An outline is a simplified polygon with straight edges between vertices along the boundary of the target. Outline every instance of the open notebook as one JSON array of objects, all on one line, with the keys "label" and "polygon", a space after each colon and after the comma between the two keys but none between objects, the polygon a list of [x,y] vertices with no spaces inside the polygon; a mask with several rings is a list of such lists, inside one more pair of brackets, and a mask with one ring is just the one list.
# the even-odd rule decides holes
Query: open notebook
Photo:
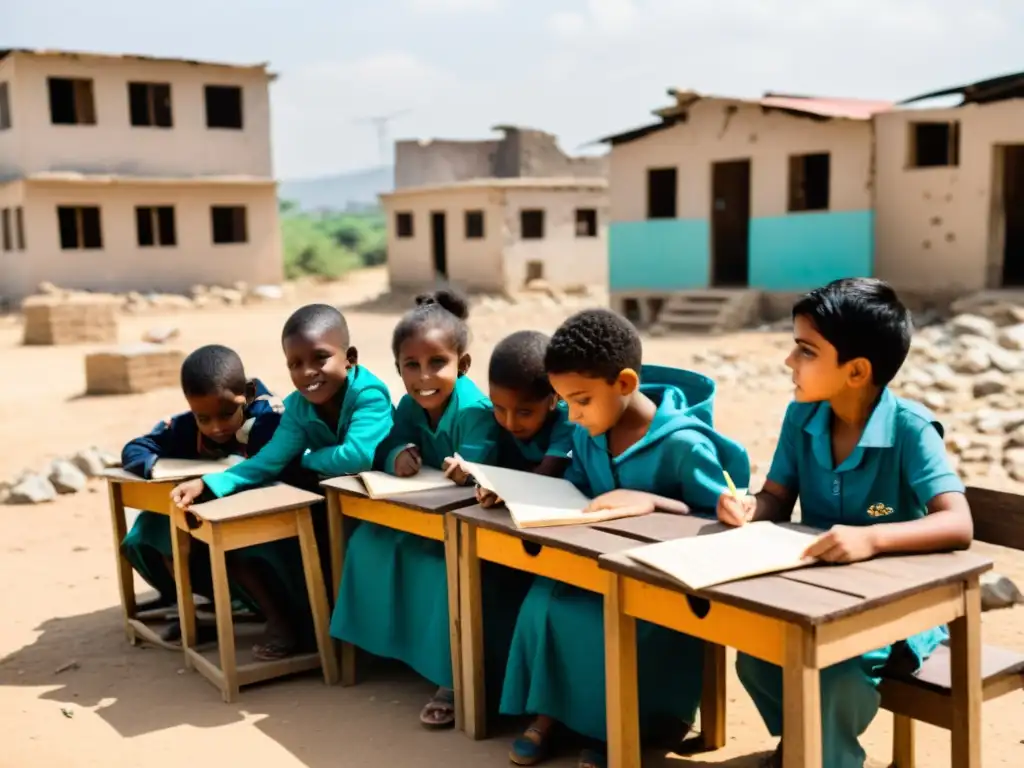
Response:
[{"label": "open notebook", "polygon": [[570,482],[561,478],[550,477],[527,472],[473,463],[464,461],[465,465],[481,487],[494,493],[503,500],[516,526],[521,529],[537,527],[588,524],[637,515],[636,511],[624,510],[584,512],[591,499],[582,493]]},{"label": "open notebook", "polygon": [[443,471],[429,467],[423,466],[416,475],[409,477],[399,477],[382,472],[374,471],[363,472],[358,475],[364,486],[370,498],[375,499],[395,496],[413,492],[433,490],[441,488],[452,487],[456,485],[453,481],[445,476]]},{"label": "open notebook", "polygon": [[815,535],[787,528],[768,521],[758,521],[722,532],[650,544],[623,552],[627,556],[675,579],[688,588],[696,590],[732,581],[799,568],[814,563],[815,559],[802,557],[803,552],[816,539]]}]

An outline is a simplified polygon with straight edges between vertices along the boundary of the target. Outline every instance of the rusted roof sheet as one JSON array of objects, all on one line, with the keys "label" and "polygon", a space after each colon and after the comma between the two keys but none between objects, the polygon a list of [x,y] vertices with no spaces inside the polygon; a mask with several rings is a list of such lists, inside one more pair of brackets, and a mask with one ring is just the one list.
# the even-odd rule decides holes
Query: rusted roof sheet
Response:
[{"label": "rusted roof sheet", "polygon": [[[112,54],[51,49],[10,48],[0,50],[0,61],[12,54],[21,54],[40,57],[60,57],[85,60],[143,61],[186,64],[196,66],[216,67],[229,69],[266,71],[268,63],[244,64],[236,64],[180,58],[155,56],[136,54]],[[272,77],[272,73],[266,73]]]},{"label": "rusted roof sheet", "polygon": [[815,97],[768,93],[758,102],[762,107],[781,109],[826,117],[859,120],[868,120],[876,114],[889,110],[895,105],[889,101],[842,98]]},{"label": "rusted roof sheet", "polygon": [[1005,75],[920,95],[904,100],[899,104],[908,104],[934,98],[955,95],[963,95],[961,106],[972,103],[981,104],[1017,98],[1024,98],[1024,71],[1012,74]]}]

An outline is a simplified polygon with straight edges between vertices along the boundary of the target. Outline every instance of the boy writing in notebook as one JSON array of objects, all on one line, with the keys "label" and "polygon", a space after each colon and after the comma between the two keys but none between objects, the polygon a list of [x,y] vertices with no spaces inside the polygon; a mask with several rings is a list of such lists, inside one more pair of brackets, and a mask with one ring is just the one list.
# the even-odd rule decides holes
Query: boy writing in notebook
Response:
[{"label": "boy writing in notebook", "polygon": [[[715,383],[690,371],[642,365],[642,344],[636,329],[624,318],[607,310],[593,308],[570,317],[553,335],[545,353],[545,368],[554,389],[568,405],[570,420],[575,423],[571,463],[564,477],[592,499],[589,510],[621,508],[687,514],[691,508],[710,511],[726,487],[723,470],[745,486],[749,480],[749,463],[744,448],[717,433],[710,424]],[[605,762],[606,720],[602,598],[597,594],[545,578],[536,578],[518,615],[501,698],[503,714],[533,716],[533,722],[513,744],[510,759],[517,765],[534,765],[548,757],[558,722],[598,743],[579,757],[578,768],[600,768]],[[681,737],[694,721],[702,690],[703,645],[698,639],[644,622],[637,623],[641,728],[644,736],[654,736],[666,725],[672,737]]]},{"label": "boy writing in notebook", "polygon": [[[888,388],[908,354],[912,332],[911,316],[890,286],[876,279],[839,279],[802,297],[793,308],[795,345],[785,362],[792,371],[795,401],[788,407],[766,484],[756,496],[738,498],[724,493],[718,501],[718,519],[736,526],[752,520],[788,521],[799,496],[804,525],[828,530],[805,553],[826,562],[844,563],[865,560],[879,554],[941,551],[969,547],[974,532],[963,484],[948,464],[941,425],[926,408],[893,395]],[[830,768],[861,768],[866,755],[858,740],[876,715],[880,700],[877,688],[882,668],[889,662],[914,671],[948,635],[946,627],[939,627],[821,671],[822,763]],[[739,653],[736,670],[772,735],[781,736],[783,708],[781,670],[777,667]],[[764,764],[781,767],[781,747]]]}]

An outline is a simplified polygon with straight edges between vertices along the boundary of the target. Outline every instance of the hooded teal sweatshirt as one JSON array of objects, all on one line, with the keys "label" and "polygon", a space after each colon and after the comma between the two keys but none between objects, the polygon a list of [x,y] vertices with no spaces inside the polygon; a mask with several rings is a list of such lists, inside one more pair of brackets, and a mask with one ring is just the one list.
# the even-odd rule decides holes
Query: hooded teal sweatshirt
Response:
[{"label": "hooded teal sweatshirt", "polygon": [[363,366],[354,366],[349,372],[344,392],[341,411],[336,430],[332,430],[318,415],[313,405],[297,390],[284,399],[285,410],[278,427],[271,439],[258,454],[222,472],[203,476],[203,481],[213,494],[220,497],[275,480],[294,459],[301,456],[301,466],[321,476],[330,477],[352,474],[370,470],[377,447],[392,428],[394,410],[387,386]]},{"label": "hooded teal sweatshirt", "polygon": [[745,449],[738,443],[720,434],[713,429],[714,381],[693,371],[657,366],[642,366],[640,391],[657,405],[657,410],[646,436],[616,457],[610,456],[606,435],[591,437],[584,429],[577,429],[574,435],[571,465],[565,476],[582,491],[592,497],[620,488],[647,492],[685,502],[696,512],[713,512],[720,494],[729,491],[722,471],[727,470],[738,487],[747,487],[750,477],[749,459]]}]

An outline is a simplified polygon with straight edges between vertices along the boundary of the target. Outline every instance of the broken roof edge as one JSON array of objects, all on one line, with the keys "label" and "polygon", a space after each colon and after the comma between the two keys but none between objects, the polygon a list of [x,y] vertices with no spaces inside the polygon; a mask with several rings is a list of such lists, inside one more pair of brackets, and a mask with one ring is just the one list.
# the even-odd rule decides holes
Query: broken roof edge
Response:
[{"label": "broken roof edge", "polygon": [[702,94],[692,90],[668,88],[668,95],[676,100],[676,104],[654,111],[657,116],[664,117],[681,113],[699,101],[721,101],[744,105],[756,106],[766,109],[773,109],[820,118],[868,121],[877,114],[890,110],[895,106],[894,101],[845,97],[827,97],[767,92],[760,98],[748,98],[711,94]]},{"label": "broken roof edge", "polygon": [[981,104],[1023,97],[1024,91],[1024,72],[1017,72],[991,78],[918,95],[898,102],[900,106],[942,97],[960,95],[962,99],[960,106],[974,103]]},{"label": "broken roof edge", "polygon": [[278,184],[274,178],[247,175],[173,176],[142,176],[119,174],[87,173],[68,171],[45,171],[7,178],[4,183],[20,181],[32,184],[70,184],[93,185],[169,185],[192,186],[201,185],[272,186]]},{"label": "broken roof edge", "polygon": [[117,54],[59,49],[27,48],[0,48],[0,61],[12,54],[43,58],[64,58],[121,61],[146,61],[156,63],[172,63],[226,69],[261,72],[274,81],[279,75],[268,70],[269,62],[261,62],[250,64],[241,64],[184,58],[125,53]]},{"label": "broken roof edge", "polygon": [[492,190],[579,190],[599,191],[608,189],[608,180],[600,177],[484,177],[480,178],[457,181],[441,184],[402,187],[377,195],[381,201],[394,197],[435,193]]}]

